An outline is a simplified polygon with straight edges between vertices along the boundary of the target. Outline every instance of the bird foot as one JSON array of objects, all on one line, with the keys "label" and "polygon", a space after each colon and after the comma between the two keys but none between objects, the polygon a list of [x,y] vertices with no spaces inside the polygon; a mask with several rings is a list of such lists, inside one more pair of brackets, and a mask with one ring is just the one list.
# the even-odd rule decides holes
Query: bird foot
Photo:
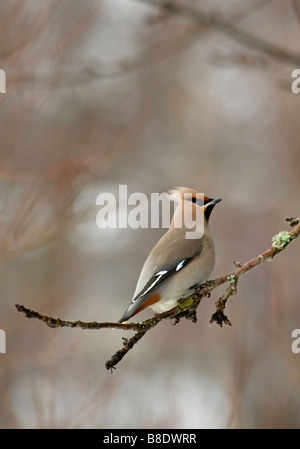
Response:
[{"label": "bird foot", "polygon": [[184,319],[190,320],[194,323],[198,322],[197,321],[196,310],[194,309],[192,310],[186,310],[177,314],[175,317],[175,322],[172,324],[174,325],[178,324],[181,318],[186,318]]}]

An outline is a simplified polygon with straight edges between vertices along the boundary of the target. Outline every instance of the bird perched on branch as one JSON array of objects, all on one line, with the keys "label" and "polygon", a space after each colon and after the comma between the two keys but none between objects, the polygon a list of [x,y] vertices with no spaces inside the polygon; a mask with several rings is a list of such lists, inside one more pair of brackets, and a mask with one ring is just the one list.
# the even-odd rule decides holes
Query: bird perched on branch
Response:
[{"label": "bird perched on branch", "polygon": [[215,205],[220,202],[220,198],[212,199],[190,188],[180,187],[170,191],[170,198],[179,203],[176,209],[169,229],[152,250],[146,260],[140,274],[132,301],[119,322],[123,323],[147,307],[151,307],[155,313],[163,313],[175,307],[178,299],[188,296],[195,285],[204,283],[210,275],[214,267],[215,261],[215,253],[213,240],[208,225],[211,212]]}]

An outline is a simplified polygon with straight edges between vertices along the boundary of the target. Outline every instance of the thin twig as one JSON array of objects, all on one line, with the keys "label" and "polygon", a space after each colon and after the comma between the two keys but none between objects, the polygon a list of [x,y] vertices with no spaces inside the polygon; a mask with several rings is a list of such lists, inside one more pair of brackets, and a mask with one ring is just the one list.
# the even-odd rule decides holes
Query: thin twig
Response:
[{"label": "thin twig", "polygon": [[224,313],[225,306],[229,297],[237,293],[237,284],[240,277],[249,271],[267,260],[272,260],[275,256],[286,248],[300,233],[300,218],[297,219],[288,217],[286,220],[291,226],[295,226],[292,231],[281,231],[271,239],[273,243],[269,249],[253,259],[243,264],[235,263],[238,268],[228,274],[195,287],[195,293],[185,298],[178,300],[177,306],[170,310],[139,323],[84,322],[80,320],[76,321],[66,321],[59,318],[54,318],[44,315],[18,304],[16,306],[18,311],[24,313],[26,317],[39,319],[52,328],[65,327],[87,329],[97,329],[110,328],[137,331],[131,339],[124,339],[124,346],[114,354],[105,364],[106,368],[112,370],[144,335],[151,329],[152,329],[164,319],[175,319],[175,324],[182,318],[186,318],[196,322],[196,310],[200,303],[202,298],[210,296],[210,292],[228,281],[230,283],[224,294],[220,297],[216,303],[216,311],[212,316],[210,322],[215,322],[222,327],[223,323],[231,326],[231,322]]},{"label": "thin twig", "polygon": [[27,308],[22,305],[16,304],[17,311],[24,313],[26,317],[31,318],[35,318],[42,321],[52,328],[65,327],[87,329],[96,329],[98,330],[104,328],[116,328],[124,330],[140,330],[140,324],[131,323],[127,323],[123,324],[119,323],[101,322],[103,323],[95,322],[85,322],[80,320],[76,321],[72,321],[62,320],[59,318],[55,318],[40,314],[39,312],[34,311]]}]

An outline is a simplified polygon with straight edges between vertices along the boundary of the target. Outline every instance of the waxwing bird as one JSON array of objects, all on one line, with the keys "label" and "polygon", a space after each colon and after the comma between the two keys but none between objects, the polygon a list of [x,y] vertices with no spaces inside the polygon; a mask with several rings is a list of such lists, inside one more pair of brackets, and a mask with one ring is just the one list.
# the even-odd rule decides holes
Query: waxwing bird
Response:
[{"label": "waxwing bird", "polygon": [[[190,188],[179,187],[170,191],[171,198],[177,200],[178,204],[175,210],[170,227],[152,250],[146,260],[139,277],[132,301],[119,322],[124,322],[144,309],[150,306],[155,313],[163,313],[175,307],[178,299],[188,296],[193,286],[204,283],[210,275],[214,267],[215,261],[215,253],[213,240],[208,225],[211,212],[215,205],[220,202],[220,198],[212,199]],[[193,220],[194,228],[185,225],[187,215]],[[191,230],[196,234],[190,233]]]}]

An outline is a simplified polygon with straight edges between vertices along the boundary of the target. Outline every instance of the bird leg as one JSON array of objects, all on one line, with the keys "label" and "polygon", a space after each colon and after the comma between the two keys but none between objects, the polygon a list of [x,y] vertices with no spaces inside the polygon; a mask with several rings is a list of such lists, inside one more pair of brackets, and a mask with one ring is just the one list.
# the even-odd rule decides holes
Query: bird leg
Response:
[{"label": "bird leg", "polygon": [[174,325],[178,324],[181,318],[187,318],[185,319],[190,320],[194,323],[196,323],[197,322],[196,309],[188,309],[175,315],[175,322],[172,324]]}]

